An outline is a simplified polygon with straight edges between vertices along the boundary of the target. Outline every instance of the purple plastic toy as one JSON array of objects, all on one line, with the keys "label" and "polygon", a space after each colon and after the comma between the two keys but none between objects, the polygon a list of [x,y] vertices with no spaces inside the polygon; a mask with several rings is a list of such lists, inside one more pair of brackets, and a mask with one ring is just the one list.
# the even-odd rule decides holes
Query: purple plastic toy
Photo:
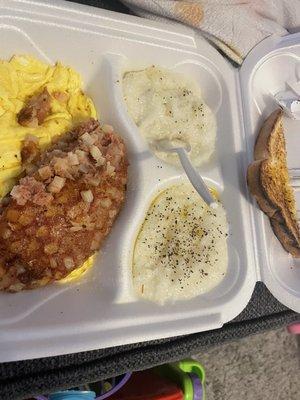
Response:
[{"label": "purple plastic toy", "polygon": [[[133,373],[129,372],[125,374],[124,375],[117,385],[116,385],[110,390],[96,398],[95,400],[103,400],[108,398],[111,396],[123,387],[127,382],[130,378],[132,374]],[[48,397],[42,396],[36,396],[35,399],[38,400],[48,400]]]}]

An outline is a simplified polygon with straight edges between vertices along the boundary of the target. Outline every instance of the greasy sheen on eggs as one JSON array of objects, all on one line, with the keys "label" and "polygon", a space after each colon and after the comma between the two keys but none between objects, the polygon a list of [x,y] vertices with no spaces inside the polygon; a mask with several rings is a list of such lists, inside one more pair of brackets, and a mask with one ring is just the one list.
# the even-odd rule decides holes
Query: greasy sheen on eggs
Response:
[{"label": "greasy sheen on eggs", "polygon": [[[15,183],[15,177],[21,173],[20,154],[21,143],[27,134],[38,136],[40,145],[44,147],[50,143],[52,137],[68,131],[72,125],[89,117],[98,117],[92,100],[82,92],[82,81],[80,75],[73,69],[60,63],[50,65],[27,55],[15,55],[8,61],[0,60],[0,198],[7,194]],[[51,112],[42,125],[35,128],[21,126],[17,120],[17,115],[31,96],[42,91],[46,86],[51,96]],[[64,101],[54,96],[58,92],[64,94]]]},{"label": "greasy sheen on eggs", "polygon": [[189,183],[182,183],[170,187],[161,192],[154,200],[149,209],[137,237],[133,254],[133,284],[136,294],[140,297],[162,304],[168,301],[188,299],[209,291],[219,284],[226,274],[228,262],[227,240],[228,232],[228,227],[225,210],[219,201],[216,209],[210,208]]}]

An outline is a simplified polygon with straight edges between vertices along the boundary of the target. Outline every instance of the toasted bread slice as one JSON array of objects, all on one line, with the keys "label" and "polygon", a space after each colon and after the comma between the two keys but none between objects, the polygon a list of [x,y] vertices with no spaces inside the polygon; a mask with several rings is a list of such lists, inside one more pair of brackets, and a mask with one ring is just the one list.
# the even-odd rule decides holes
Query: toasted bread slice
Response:
[{"label": "toasted bread slice", "polygon": [[249,165],[247,173],[247,180],[249,189],[256,199],[262,211],[268,215],[274,232],[277,237],[286,251],[295,257],[300,258],[300,231],[297,219],[296,206],[294,194],[290,182],[287,165],[285,140],[283,131],[282,114],[282,110],[276,110],[268,117],[260,131],[255,144],[254,153],[254,162]]}]

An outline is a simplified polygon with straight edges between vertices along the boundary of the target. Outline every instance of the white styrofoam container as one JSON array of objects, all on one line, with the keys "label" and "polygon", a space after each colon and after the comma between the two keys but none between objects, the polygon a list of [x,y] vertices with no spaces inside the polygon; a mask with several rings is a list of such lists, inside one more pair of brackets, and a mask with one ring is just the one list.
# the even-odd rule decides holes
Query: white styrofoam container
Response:
[{"label": "white styrofoam container", "polygon": [[[239,72],[212,47],[193,31],[178,25],[165,25],[134,17],[61,1],[41,2],[25,0],[0,0],[0,59],[10,58],[14,54],[28,53],[51,63],[58,60],[75,68],[83,77],[86,92],[93,98],[102,120],[112,124],[125,139],[129,152],[130,166],[127,198],[126,203],[94,267],[80,281],[68,284],[55,284],[41,289],[14,294],[0,293],[0,362],[57,355],[95,349],[219,328],[240,313],[246,306],[258,280],[264,281],[269,289],[282,303],[300,312],[300,266],[285,253],[271,231],[267,218],[259,211],[247,190],[245,176],[247,165],[251,161],[254,140],[261,122],[273,108],[272,95],[283,89],[285,80],[295,77],[295,68],[300,58],[300,35],[295,34],[287,37],[271,37],[252,50]],[[222,283],[210,292],[190,300],[161,306],[136,298],[131,287],[131,260],[134,238],[154,194],[162,187],[183,178],[182,171],[161,162],[151,154],[126,112],[119,81],[123,70],[156,64],[188,74],[200,85],[206,101],[216,114],[218,123],[216,156],[201,172],[209,184],[217,188],[227,212],[230,225],[228,273]],[[300,143],[296,136],[299,122],[288,121],[288,149],[289,165],[296,166]]]}]

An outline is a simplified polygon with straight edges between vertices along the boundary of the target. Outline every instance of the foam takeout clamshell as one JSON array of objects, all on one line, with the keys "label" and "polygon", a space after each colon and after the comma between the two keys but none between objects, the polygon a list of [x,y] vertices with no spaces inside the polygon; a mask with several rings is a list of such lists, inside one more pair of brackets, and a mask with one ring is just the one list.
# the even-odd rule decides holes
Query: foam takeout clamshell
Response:
[{"label": "foam takeout clamshell", "polygon": [[[22,0],[0,1],[0,51],[2,59],[8,59],[14,54],[31,54],[51,64],[58,60],[74,68],[81,73],[87,92],[93,99],[103,121],[112,124],[126,141],[130,162],[128,187],[126,203],[93,268],[77,282],[51,285],[40,289],[14,294],[0,293],[0,362],[50,356],[96,349],[220,328],[243,310],[250,299],[257,281],[263,281],[278,300],[295,311],[300,311],[300,262],[292,259],[283,249],[271,230],[268,220],[255,204],[246,187],[246,167],[252,160],[253,145],[261,123],[276,107],[275,94],[287,89],[284,82],[300,79],[296,74],[300,59],[300,34],[295,34],[283,37],[272,36],[259,44],[248,56],[238,71],[195,32],[180,25],[166,25],[81,5],[58,1],[41,2]],[[230,224],[228,273],[220,285],[208,293],[189,300],[161,306],[135,298],[131,281],[131,259],[134,240],[153,196],[159,189],[182,180],[183,172],[162,162],[152,155],[127,113],[122,97],[121,83],[123,71],[142,68],[153,64],[157,64],[192,77],[200,87],[206,102],[216,114],[218,127],[217,132],[216,154],[209,164],[200,170],[207,183],[218,191]],[[299,120],[285,119],[289,168],[299,168],[300,137]],[[300,205],[300,194],[296,192],[297,200]]]}]

